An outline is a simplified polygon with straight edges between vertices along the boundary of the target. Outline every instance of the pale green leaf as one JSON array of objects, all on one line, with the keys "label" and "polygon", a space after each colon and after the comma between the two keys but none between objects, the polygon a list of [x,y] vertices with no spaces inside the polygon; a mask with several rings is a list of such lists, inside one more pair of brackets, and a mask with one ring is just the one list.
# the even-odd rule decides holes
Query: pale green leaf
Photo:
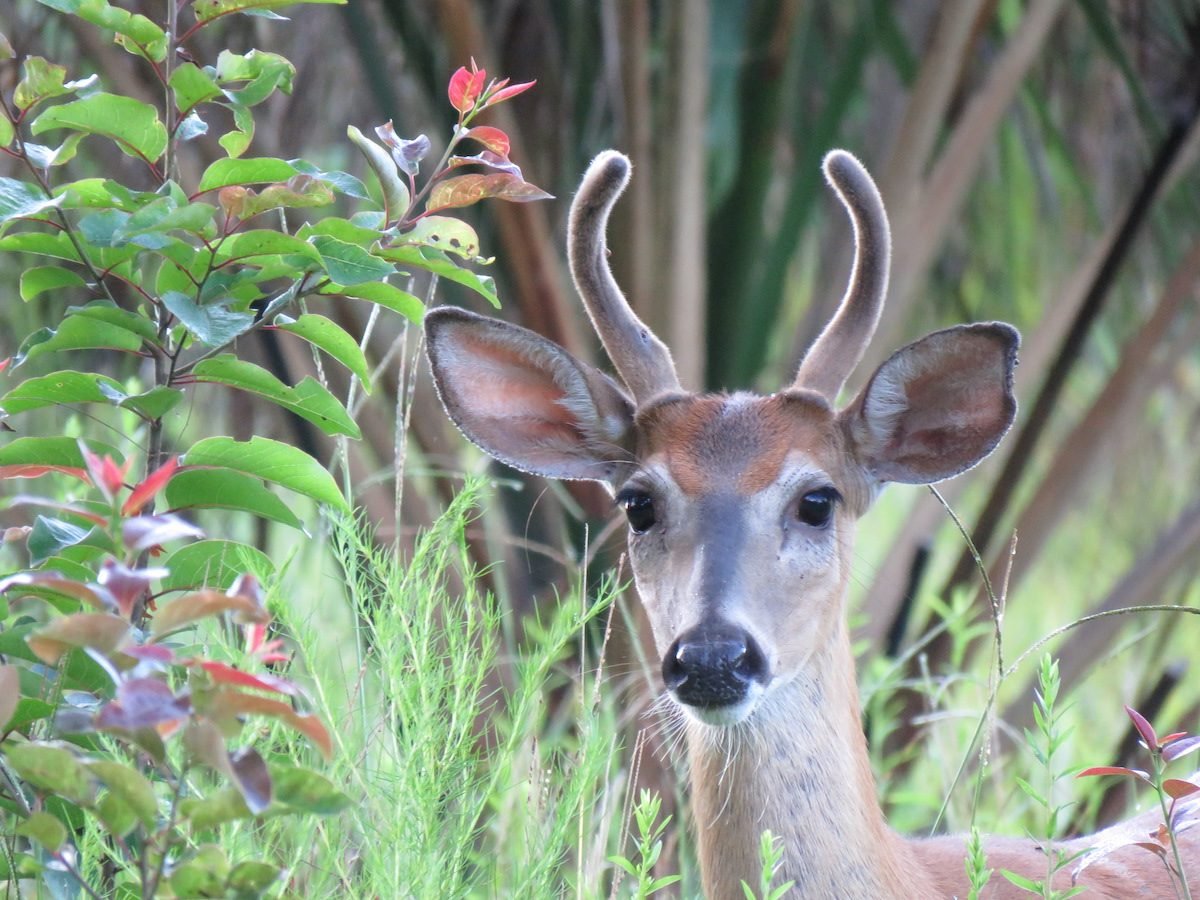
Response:
[{"label": "pale green leaf", "polygon": [[201,440],[185,453],[183,460],[184,465],[220,466],[255,476],[343,510],[348,510],[349,506],[329,472],[307,453],[287,444],[261,437],[255,437],[243,442],[227,437],[215,437]]},{"label": "pale green leaf", "polygon": [[39,115],[31,125],[31,131],[35,136],[56,128],[67,128],[88,134],[102,135],[114,141],[125,154],[154,162],[166,151],[167,133],[154,107],[129,97],[101,92],[71,102],[51,107]]},{"label": "pale green leaf", "polygon": [[296,335],[309,342],[340,362],[358,377],[365,391],[370,391],[370,370],[363,350],[350,334],[328,318],[313,314],[304,314],[294,321],[280,315],[274,323],[279,329]]}]

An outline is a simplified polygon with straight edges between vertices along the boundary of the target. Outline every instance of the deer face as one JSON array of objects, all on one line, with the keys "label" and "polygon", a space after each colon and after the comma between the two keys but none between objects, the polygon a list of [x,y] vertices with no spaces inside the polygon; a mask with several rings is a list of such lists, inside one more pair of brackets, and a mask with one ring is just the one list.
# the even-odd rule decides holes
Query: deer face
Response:
[{"label": "deer face", "polygon": [[792,387],[775,395],[693,395],[680,390],[668,352],[631,312],[609,275],[603,238],[604,222],[629,173],[625,158],[608,153],[595,161],[572,208],[572,268],[590,315],[632,398],[613,380],[535,333],[457,309],[435,309],[425,321],[434,378],[447,412],[469,439],[503,462],[548,477],[605,482],[629,520],[632,567],[661,658],[663,681],[671,696],[693,717],[711,725],[732,725],[751,716],[773,689],[795,677],[837,629],[849,569],[855,522],[885,482],[930,483],[962,472],[990,453],[1016,415],[1011,385],[1018,335],[1010,326],[994,322],[939,331],[902,349],[881,365],[855,400],[839,412],[832,403],[874,328],[886,283],[887,230],[881,202],[866,172],[846,153],[826,161],[826,171],[851,213],[859,240],[851,286],[835,319],[812,347]]}]

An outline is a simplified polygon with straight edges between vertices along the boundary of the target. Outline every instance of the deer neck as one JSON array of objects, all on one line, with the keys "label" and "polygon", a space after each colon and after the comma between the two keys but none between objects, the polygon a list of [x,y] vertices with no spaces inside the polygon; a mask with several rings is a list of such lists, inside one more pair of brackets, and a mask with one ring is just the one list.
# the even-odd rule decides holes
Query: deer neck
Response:
[{"label": "deer neck", "polygon": [[844,622],[816,659],[787,684],[778,686],[748,721],[728,730],[689,721],[689,746],[694,814],[705,892],[711,898],[742,897],[741,879],[758,889],[761,833],[768,829],[783,841],[784,860],[774,884],[795,881],[795,896],[907,898],[935,895],[907,845],[888,828],[877,800],[861,723],[853,660]]}]

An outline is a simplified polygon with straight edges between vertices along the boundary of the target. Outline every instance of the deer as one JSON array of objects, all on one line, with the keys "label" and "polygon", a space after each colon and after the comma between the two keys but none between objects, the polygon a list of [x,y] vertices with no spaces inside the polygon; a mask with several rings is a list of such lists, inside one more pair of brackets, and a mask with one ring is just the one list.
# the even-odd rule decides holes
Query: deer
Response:
[{"label": "deer", "polygon": [[[783,841],[779,881],[792,881],[796,896],[819,898],[965,898],[969,892],[963,836],[906,839],[889,828],[878,800],[864,733],[845,603],[857,522],[886,483],[929,485],[971,469],[995,449],[1017,415],[1012,379],[1020,341],[1017,329],[1000,321],[960,325],[931,333],[888,356],[850,402],[838,408],[838,396],[860,362],[881,316],[889,275],[891,240],[883,199],[865,167],[848,151],[834,150],[822,162],[826,179],[849,216],[855,245],[848,287],[834,315],[807,351],[791,384],[774,394],[688,392],[680,385],[670,352],[633,311],[608,267],[607,221],[632,172],[627,156],[605,150],[591,164],[569,209],[567,254],[574,283],[617,378],[575,358],[559,345],[516,325],[453,307],[435,308],[424,317],[427,354],[436,388],[447,414],[466,438],[503,464],[550,479],[599,481],[628,519],[628,558],[661,664],[662,687],[685,722],[692,813],[704,892],[709,898],[741,898],[741,883],[757,884],[761,835],[768,828]],[[1068,854],[1092,849],[1052,879],[1055,890],[1079,884],[1087,897],[1174,897],[1164,861],[1130,842],[1147,839],[1162,817],[1148,813],[1095,834],[1054,845]],[[1030,838],[985,838],[987,865],[996,871],[980,896],[1000,899],[1029,895],[998,875],[1001,869],[1044,880],[1047,849]],[[1179,835],[1186,860],[1200,860],[1200,845],[1189,832]]]}]

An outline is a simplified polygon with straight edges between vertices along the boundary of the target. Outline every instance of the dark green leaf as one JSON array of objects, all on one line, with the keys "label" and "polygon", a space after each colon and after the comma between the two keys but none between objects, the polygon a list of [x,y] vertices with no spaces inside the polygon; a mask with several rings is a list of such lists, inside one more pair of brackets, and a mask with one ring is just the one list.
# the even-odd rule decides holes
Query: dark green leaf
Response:
[{"label": "dark green leaf", "polygon": [[247,441],[238,441],[228,437],[214,437],[201,440],[185,453],[182,461],[183,465],[225,467],[248,474],[297,492],[342,510],[348,510],[348,505],[332,477],[318,462],[303,451],[284,443],[257,436]]},{"label": "dark green leaf", "polygon": [[82,306],[72,306],[67,308],[67,313],[73,316],[90,319],[121,327],[142,337],[145,341],[153,343],[157,341],[157,333],[154,323],[145,315],[119,308],[109,300],[97,300]]},{"label": "dark green leaf", "polygon": [[226,469],[187,469],[177,473],[168,484],[165,494],[166,501],[170,509],[221,508],[245,511],[302,530],[302,523],[285,504],[256,478]]},{"label": "dark green leaf", "polygon": [[124,153],[153,162],[160,158],[166,149],[167,139],[166,130],[153,107],[129,97],[101,92],[67,103],[51,107],[38,116],[31,125],[31,131],[35,136],[56,128],[68,128],[88,134],[102,135],[114,141]]},{"label": "dark green leaf", "polygon": [[51,556],[56,555],[64,548],[84,541],[91,534],[89,530],[59,519],[42,516],[37,516],[33,527],[27,539],[27,545],[32,561],[35,565]]},{"label": "dark green leaf", "polygon": [[0,251],[21,252],[53,257],[79,263],[80,258],[68,236],[61,231],[53,234],[42,232],[23,232],[0,237]]},{"label": "dark green leaf", "polygon": [[199,381],[221,384],[257,394],[283,407],[312,422],[329,434],[342,434],[358,439],[362,434],[345,409],[331,393],[313,378],[307,377],[295,387],[289,387],[264,368],[239,359],[231,354],[224,354],[201,362],[193,368],[193,377]]},{"label": "dark green leaf", "polygon": [[169,291],[160,298],[164,306],[203,343],[212,346],[222,346],[252,328],[254,323],[254,314],[234,312],[216,304],[203,306],[197,305],[192,297],[180,292]]},{"label": "dark green leaf", "polygon": [[319,348],[341,363],[358,377],[364,389],[369,392],[370,388],[370,372],[365,355],[357,342],[346,331],[329,319],[315,314],[303,314],[296,321],[279,316],[274,323],[279,329],[298,336]]},{"label": "dark green leaf", "polygon": [[183,391],[175,388],[157,387],[141,394],[130,396],[118,404],[121,408],[128,409],[136,413],[144,419],[149,420],[161,418],[177,405],[183,397]]},{"label": "dark green leaf", "polygon": [[362,181],[346,172],[335,170],[323,170],[303,159],[294,159],[289,161],[300,173],[309,175],[327,183],[336,191],[347,196],[362,200],[369,199],[369,195]]},{"label": "dark green leaf", "polygon": [[66,370],[24,381],[0,398],[0,411],[13,414],[48,406],[78,403],[114,403],[126,398],[119,383],[103,375]]}]

